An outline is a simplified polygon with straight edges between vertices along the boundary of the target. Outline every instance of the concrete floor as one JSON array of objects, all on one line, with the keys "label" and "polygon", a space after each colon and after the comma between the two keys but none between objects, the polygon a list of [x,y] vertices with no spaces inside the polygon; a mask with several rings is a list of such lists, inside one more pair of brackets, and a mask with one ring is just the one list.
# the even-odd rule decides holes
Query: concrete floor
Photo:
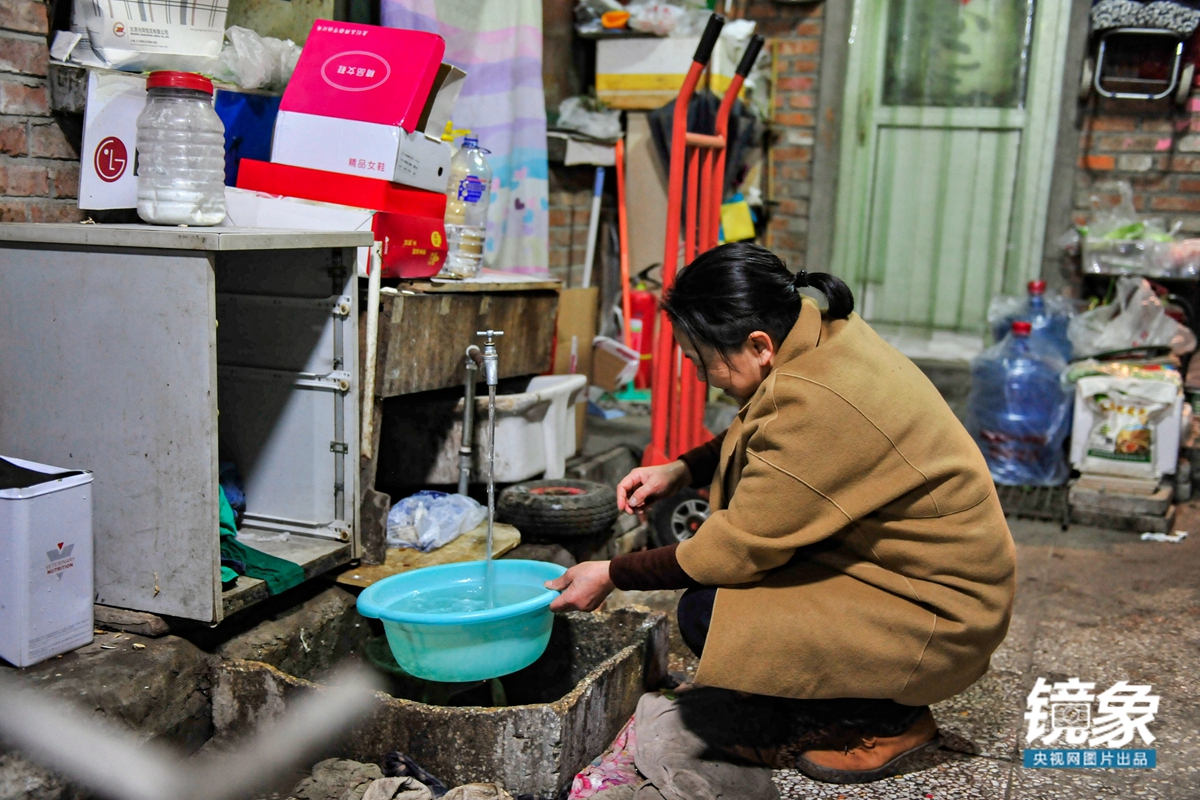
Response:
[{"label": "concrete floor", "polygon": [[[1200,542],[1195,535],[1180,545],[1143,542],[1133,535],[1074,525],[1064,533],[1056,525],[1010,520],[1018,551],[1018,592],[1010,634],[993,659],[991,671],[967,692],[935,707],[935,715],[949,742],[925,770],[863,787],[836,787],[816,783],[790,770],[777,773],[783,798],[992,798],[1042,800],[1131,797],[1192,799],[1200,796],[1200,690]],[[1157,770],[1034,770],[1019,766],[1019,750],[1025,746],[1024,700],[1039,676],[1051,681],[1075,677],[1096,683],[1098,692],[1118,680],[1151,684],[1162,699],[1157,720],[1148,727],[1157,738]],[[1192,504],[1182,510],[1178,529],[1200,531],[1200,506]]]},{"label": "concrete floor", "polygon": [[[1071,800],[1136,797],[1189,800],[1200,797],[1200,618],[1200,503],[1181,508],[1177,529],[1196,532],[1182,544],[1142,542],[1135,535],[1079,526],[1062,531],[1054,524],[1010,520],[1018,556],[1017,602],[1009,635],[992,660],[992,670],[966,692],[933,708],[948,742],[919,772],[863,786],[835,786],[815,782],[792,770],[780,770],[775,777],[783,798],[827,798],[831,800],[892,800],[896,798],[986,798],[990,800]],[[1019,750],[1025,747],[1025,698],[1039,676],[1052,682],[1073,677],[1096,683],[1099,692],[1119,680],[1151,684],[1162,699],[1158,717],[1148,728],[1157,738],[1158,768],[1153,770],[1040,770],[1021,767]],[[633,595],[615,601],[670,602],[668,597],[650,598]],[[675,651],[672,667],[688,666],[686,652]]]}]

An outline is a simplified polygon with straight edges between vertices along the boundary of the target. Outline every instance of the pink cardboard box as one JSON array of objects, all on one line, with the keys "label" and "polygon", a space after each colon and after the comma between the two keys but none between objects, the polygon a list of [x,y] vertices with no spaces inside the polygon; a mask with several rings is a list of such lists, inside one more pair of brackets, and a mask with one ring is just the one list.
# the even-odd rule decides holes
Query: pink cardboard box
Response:
[{"label": "pink cardboard box", "polygon": [[434,33],[351,23],[316,20],[282,100],[273,138],[272,162],[391,181],[431,191],[445,192],[451,149],[439,139],[465,73],[441,63],[446,43]]}]

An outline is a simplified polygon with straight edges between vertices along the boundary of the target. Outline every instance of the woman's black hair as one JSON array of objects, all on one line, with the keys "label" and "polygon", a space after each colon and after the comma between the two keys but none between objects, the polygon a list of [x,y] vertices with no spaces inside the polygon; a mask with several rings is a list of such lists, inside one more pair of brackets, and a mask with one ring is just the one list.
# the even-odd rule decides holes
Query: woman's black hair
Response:
[{"label": "woman's black hair", "polygon": [[822,317],[833,320],[846,319],[854,309],[854,298],[848,286],[837,277],[824,273],[806,273],[803,269],[793,275],[780,258],[767,249],[751,243],[735,242],[716,247],[702,254],[680,272],[672,287],[665,293],[662,303],[674,326],[695,344],[710,347],[724,358],[742,347],[751,332],[758,330],[766,332],[777,347],[783,342],[799,317],[802,290],[809,287],[822,293],[829,302]]}]

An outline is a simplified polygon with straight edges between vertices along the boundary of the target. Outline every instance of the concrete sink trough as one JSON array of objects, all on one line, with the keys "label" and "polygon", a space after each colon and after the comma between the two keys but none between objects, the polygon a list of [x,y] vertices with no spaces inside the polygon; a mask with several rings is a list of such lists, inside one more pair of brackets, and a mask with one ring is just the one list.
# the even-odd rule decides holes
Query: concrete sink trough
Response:
[{"label": "concrete sink trough", "polygon": [[[509,705],[503,707],[431,705],[378,692],[372,713],[331,749],[330,755],[378,764],[386,752],[399,749],[450,785],[496,780],[513,793],[554,799],[569,785],[576,773],[602,752],[633,712],[640,696],[667,677],[668,623],[666,615],[636,606],[608,612],[558,614],[547,651],[536,663],[522,671],[500,679]],[[261,661],[225,660],[216,668],[213,692],[213,712],[216,737],[234,739],[281,715],[292,700],[303,693],[322,690],[320,684],[285,673]],[[477,692],[464,698],[480,698]]]}]

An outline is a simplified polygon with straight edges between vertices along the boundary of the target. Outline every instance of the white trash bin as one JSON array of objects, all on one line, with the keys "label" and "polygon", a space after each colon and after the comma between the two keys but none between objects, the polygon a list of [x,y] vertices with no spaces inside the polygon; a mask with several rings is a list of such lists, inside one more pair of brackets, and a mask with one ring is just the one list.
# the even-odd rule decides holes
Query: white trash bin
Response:
[{"label": "white trash bin", "polygon": [[92,474],[6,457],[0,465],[0,613],[0,657],[18,667],[26,667],[93,641],[93,599]]}]

